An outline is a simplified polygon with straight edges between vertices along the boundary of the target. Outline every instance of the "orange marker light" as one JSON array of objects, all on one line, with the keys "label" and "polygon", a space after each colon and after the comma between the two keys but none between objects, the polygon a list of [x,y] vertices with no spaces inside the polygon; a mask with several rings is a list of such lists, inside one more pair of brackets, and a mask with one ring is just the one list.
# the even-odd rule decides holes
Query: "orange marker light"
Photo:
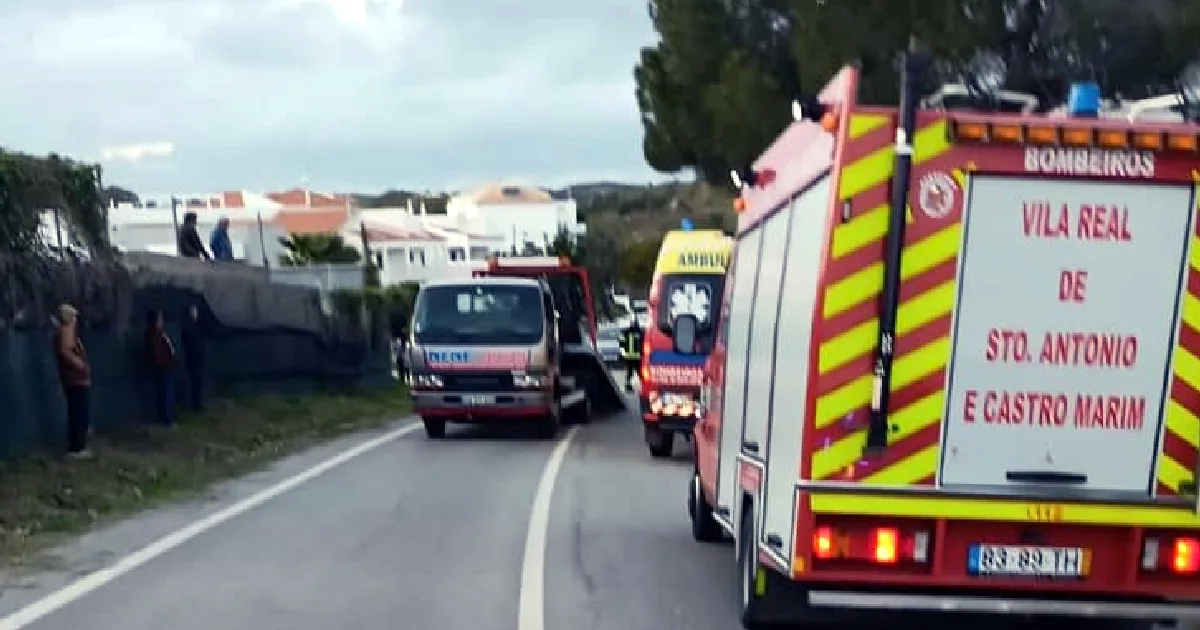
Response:
[{"label": "orange marker light", "polygon": [[739,213],[743,212],[747,209],[748,205],[744,198],[739,197],[734,200],[734,210]]},{"label": "orange marker light", "polygon": [[834,132],[837,130],[839,122],[838,117],[832,112],[826,112],[822,117],[820,122],[823,129],[828,132]]}]

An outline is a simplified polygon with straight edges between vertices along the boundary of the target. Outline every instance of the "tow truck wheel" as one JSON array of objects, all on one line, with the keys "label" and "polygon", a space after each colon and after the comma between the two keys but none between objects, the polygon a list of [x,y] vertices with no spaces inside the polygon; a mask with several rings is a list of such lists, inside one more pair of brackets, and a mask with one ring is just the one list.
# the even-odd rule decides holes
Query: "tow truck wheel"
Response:
[{"label": "tow truck wheel", "polygon": [[755,543],[755,527],[753,514],[750,509],[743,516],[738,535],[739,539],[738,554],[740,578],[739,583],[740,607],[739,618],[743,627],[747,630],[759,630],[766,627],[759,612],[761,598],[757,591],[758,575],[762,568],[758,560],[758,555]]},{"label": "tow truck wheel", "polygon": [[666,431],[655,427],[647,427],[645,430],[645,439],[651,456],[655,458],[668,458],[672,455],[674,443],[674,433],[670,431]]},{"label": "tow truck wheel", "polygon": [[556,405],[550,412],[538,420],[536,429],[537,437],[541,439],[552,439],[557,436],[561,428],[561,409]]},{"label": "tow truck wheel", "polygon": [[446,424],[445,420],[432,418],[422,418],[423,425],[428,438],[433,439],[440,439],[445,437],[446,433]]},{"label": "tow truck wheel", "polygon": [[689,489],[689,512],[691,519],[693,536],[696,541],[703,542],[720,542],[723,538],[723,531],[714,518],[712,506],[708,504],[703,492],[698,472],[693,475]]}]

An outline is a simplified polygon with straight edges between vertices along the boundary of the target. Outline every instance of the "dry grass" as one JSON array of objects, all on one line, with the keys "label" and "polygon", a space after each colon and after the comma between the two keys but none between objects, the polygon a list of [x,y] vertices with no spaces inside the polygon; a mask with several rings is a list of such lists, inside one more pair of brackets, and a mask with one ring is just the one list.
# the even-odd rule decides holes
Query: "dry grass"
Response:
[{"label": "dry grass", "polygon": [[250,472],[282,456],[353,431],[376,427],[409,413],[408,393],[400,386],[379,391],[348,394],[328,393],[213,401],[204,414],[182,417],[177,428],[141,427],[124,435],[98,438],[93,442],[94,459],[66,460],[42,455],[0,463],[0,562],[21,563],[64,536],[83,532],[98,524],[201,491],[214,482]]}]

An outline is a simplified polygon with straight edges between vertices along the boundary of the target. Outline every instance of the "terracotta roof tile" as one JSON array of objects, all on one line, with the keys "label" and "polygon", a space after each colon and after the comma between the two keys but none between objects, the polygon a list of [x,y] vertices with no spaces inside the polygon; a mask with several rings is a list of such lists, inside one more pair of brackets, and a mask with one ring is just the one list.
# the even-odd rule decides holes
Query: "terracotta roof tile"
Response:
[{"label": "terracotta roof tile", "polygon": [[378,243],[416,241],[431,242],[442,242],[447,239],[424,229],[412,230],[402,229],[386,226],[367,224],[367,237],[370,242]]},{"label": "terracotta roof tile", "polygon": [[240,191],[227,191],[222,194],[224,208],[236,208],[240,209],[245,207],[245,201],[243,193]]},{"label": "terracotta roof tile", "polygon": [[277,213],[273,222],[289,234],[312,234],[335,233],[341,230],[349,219],[349,212],[344,208],[324,210],[283,210]]},{"label": "terracotta roof tile", "polygon": [[484,187],[474,191],[466,196],[474,203],[484,205],[533,204],[546,204],[555,202],[553,198],[548,192],[538,188],[529,186],[518,186],[497,184]]}]

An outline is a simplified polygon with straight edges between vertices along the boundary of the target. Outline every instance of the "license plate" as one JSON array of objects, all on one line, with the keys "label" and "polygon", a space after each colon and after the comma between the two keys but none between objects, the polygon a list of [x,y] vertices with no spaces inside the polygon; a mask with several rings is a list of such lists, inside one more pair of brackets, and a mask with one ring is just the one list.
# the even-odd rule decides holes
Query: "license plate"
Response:
[{"label": "license plate", "polygon": [[1090,568],[1090,550],[1078,548],[1067,548],[1024,546],[973,545],[969,547],[968,562],[968,572],[973,575],[988,576],[1013,576],[1036,577],[1074,578],[1086,576]]},{"label": "license plate", "polygon": [[487,405],[495,403],[495,397],[487,395],[468,395],[463,397],[463,403],[469,405]]}]

